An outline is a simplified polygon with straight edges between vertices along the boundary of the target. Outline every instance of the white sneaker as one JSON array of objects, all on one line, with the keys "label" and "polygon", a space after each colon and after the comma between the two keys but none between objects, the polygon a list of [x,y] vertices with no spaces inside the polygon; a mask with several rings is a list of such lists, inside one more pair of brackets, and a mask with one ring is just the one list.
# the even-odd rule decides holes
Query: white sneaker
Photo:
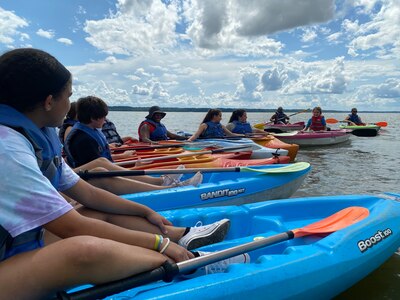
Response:
[{"label": "white sneaker", "polygon": [[[197,269],[193,272],[188,274],[184,274],[182,275],[184,279],[189,279],[204,275],[218,273],[222,273],[226,271],[228,267],[232,264],[245,263],[250,263],[250,257],[248,253],[244,253],[239,255],[223,260],[201,267]],[[210,254],[212,254],[212,252],[206,252],[198,251],[196,252],[200,255],[198,256],[206,256]]]},{"label": "white sneaker", "polygon": [[201,172],[197,172],[194,176],[184,181],[176,183],[177,184],[172,184],[173,188],[175,186],[187,186],[192,185],[196,187],[200,184],[201,184],[203,180],[203,176]]},{"label": "white sneaker", "polygon": [[[233,257],[210,264],[200,268],[199,269],[204,272],[204,274],[222,273],[226,271],[229,266],[229,265],[233,264],[244,263],[250,263],[250,257],[248,253],[244,253]],[[208,252],[196,251],[198,252],[200,256],[205,256],[210,254],[213,252]]]},{"label": "white sneaker", "polygon": [[[178,185],[180,182],[181,177],[182,179],[183,174],[166,174],[168,175],[163,175],[163,181],[162,186]],[[179,165],[177,168],[177,170],[180,170],[185,169],[185,166],[183,165]]]},{"label": "white sneaker", "polygon": [[223,219],[209,225],[202,226],[202,222],[198,222],[195,227],[191,227],[189,232],[180,239],[178,243],[183,247],[189,250],[216,243],[222,241],[225,237],[229,229],[230,225],[230,219]]}]

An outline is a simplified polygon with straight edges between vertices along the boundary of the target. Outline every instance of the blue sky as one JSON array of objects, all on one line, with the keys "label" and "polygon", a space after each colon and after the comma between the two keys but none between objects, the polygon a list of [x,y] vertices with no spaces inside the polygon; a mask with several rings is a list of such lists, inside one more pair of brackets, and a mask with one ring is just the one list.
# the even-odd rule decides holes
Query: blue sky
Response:
[{"label": "blue sky", "polygon": [[319,105],[326,109],[346,110],[357,106],[359,110],[400,111],[400,0],[267,0],[115,0],[0,0],[0,52],[21,47],[39,48],[51,53],[70,69],[74,76],[73,101],[82,96],[95,95],[102,98],[110,105],[185,107],[275,108],[279,106],[296,109],[310,108]]}]

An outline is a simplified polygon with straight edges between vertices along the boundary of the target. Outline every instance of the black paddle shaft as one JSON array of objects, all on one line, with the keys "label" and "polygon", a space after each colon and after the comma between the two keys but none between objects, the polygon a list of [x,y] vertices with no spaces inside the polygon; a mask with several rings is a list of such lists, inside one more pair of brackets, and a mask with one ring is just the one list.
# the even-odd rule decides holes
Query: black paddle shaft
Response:
[{"label": "black paddle shaft", "polygon": [[162,280],[166,282],[170,282],[179,273],[179,269],[177,265],[166,261],[163,265],[153,270],[146,272],[113,282],[97,285],[87,289],[69,294],[64,291],[57,293],[57,297],[53,300],[79,300],[102,299],[108,296],[122,292],[126,290],[160,280]]}]

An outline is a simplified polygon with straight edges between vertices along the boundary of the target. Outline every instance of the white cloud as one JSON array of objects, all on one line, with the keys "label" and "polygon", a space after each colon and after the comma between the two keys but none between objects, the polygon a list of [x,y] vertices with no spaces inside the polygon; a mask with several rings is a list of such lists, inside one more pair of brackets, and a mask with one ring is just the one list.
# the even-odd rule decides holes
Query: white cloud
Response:
[{"label": "white cloud", "polygon": [[375,87],[371,88],[372,93],[377,97],[382,98],[400,98],[400,79],[396,78],[391,78],[389,79],[388,79],[383,83]]},{"label": "white cloud", "polygon": [[54,38],[55,34],[56,33],[52,30],[44,30],[40,28],[36,33],[37,35],[42,37],[45,38],[50,39]]},{"label": "white cloud", "polygon": [[284,81],[288,79],[288,76],[286,72],[283,68],[282,65],[277,65],[272,68],[272,69],[265,71],[263,75],[262,76],[261,81],[263,86],[263,90],[266,91],[273,91],[278,90],[283,86],[284,82]]},{"label": "white cloud", "polygon": [[297,80],[288,81],[286,86],[283,89],[283,93],[292,94],[342,94],[346,89],[348,83],[344,71],[344,58],[342,57],[333,60],[331,67],[324,64],[319,65],[313,64],[307,64],[303,63],[298,70],[299,74]]},{"label": "white cloud", "polygon": [[244,68],[240,70],[241,79],[240,83],[237,88],[234,98],[240,100],[247,102],[259,101],[263,98],[259,91],[260,79],[260,74],[256,69],[249,67],[248,68]]},{"label": "white cloud", "polygon": [[108,18],[100,20],[89,20],[85,22],[84,31],[90,35],[86,40],[95,47],[109,54],[117,54],[132,55],[147,54],[153,51],[161,51],[165,48],[169,48],[174,46],[176,42],[175,26],[178,20],[177,8],[174,3],[167,4],[163,3],[159,0],[150,1],[130,0],[119,0],[117,6],[119,10],[116,14],[111,14]]},{"label": "white cloud", "polygon": [[306,43],[314,41],[317,37],[317,33],[315,31],[310,29],[306,29],[304,32],[303,36],[302,34],[301,40]]},{"label": "white cloud", "polygon": [[7,11],[0,7],[0,43],[8,44],[12,44],[14,41],[14,36],[20,36],[21,41],[29,38],[29,35],[19,32],[19,28],[28,27],[28,22],[24,19],[16,15],[12,11]]},{"label": "white cloud", "polygon": [[[355,33],[355,37],[349,44],[349,54],[355,56],[361,53],[367,54],[367,51],[379,51],[378,55],[382,57],[400,57],[400,44],[399,40],[400,32],[400,2],[397,0],[383,0],[380,10],[375,14],[371,14],[371,21],[365,23],[360,25],[357,32]],[[357,1],[369,12],[372,10],[371,1]]]},{"label": "white cloud", "polygon": [[57,41],[64,44],[70,46],[68,45],[73,45],[73,44],[72,40],[71,40],[67,38],[58,38]]}]

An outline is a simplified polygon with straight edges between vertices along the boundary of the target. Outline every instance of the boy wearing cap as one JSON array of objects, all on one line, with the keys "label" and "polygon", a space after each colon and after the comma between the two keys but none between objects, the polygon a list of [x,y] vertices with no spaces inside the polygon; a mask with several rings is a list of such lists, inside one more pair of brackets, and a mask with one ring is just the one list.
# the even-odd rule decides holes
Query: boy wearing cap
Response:
[{"label": "boy wearing cap", "polygon": [[149,114],[147,115],[145,120],[140,123],[138,131],[139,139],[142,142],[146,142],[151,143],[163,140],[173,139],[180,140],[185,140],[186,138],[168,131],[164,124],[161,123],[161,119],[165,117],[166,113],[161,110],[159,106],[152,106],[149,110]]}]

